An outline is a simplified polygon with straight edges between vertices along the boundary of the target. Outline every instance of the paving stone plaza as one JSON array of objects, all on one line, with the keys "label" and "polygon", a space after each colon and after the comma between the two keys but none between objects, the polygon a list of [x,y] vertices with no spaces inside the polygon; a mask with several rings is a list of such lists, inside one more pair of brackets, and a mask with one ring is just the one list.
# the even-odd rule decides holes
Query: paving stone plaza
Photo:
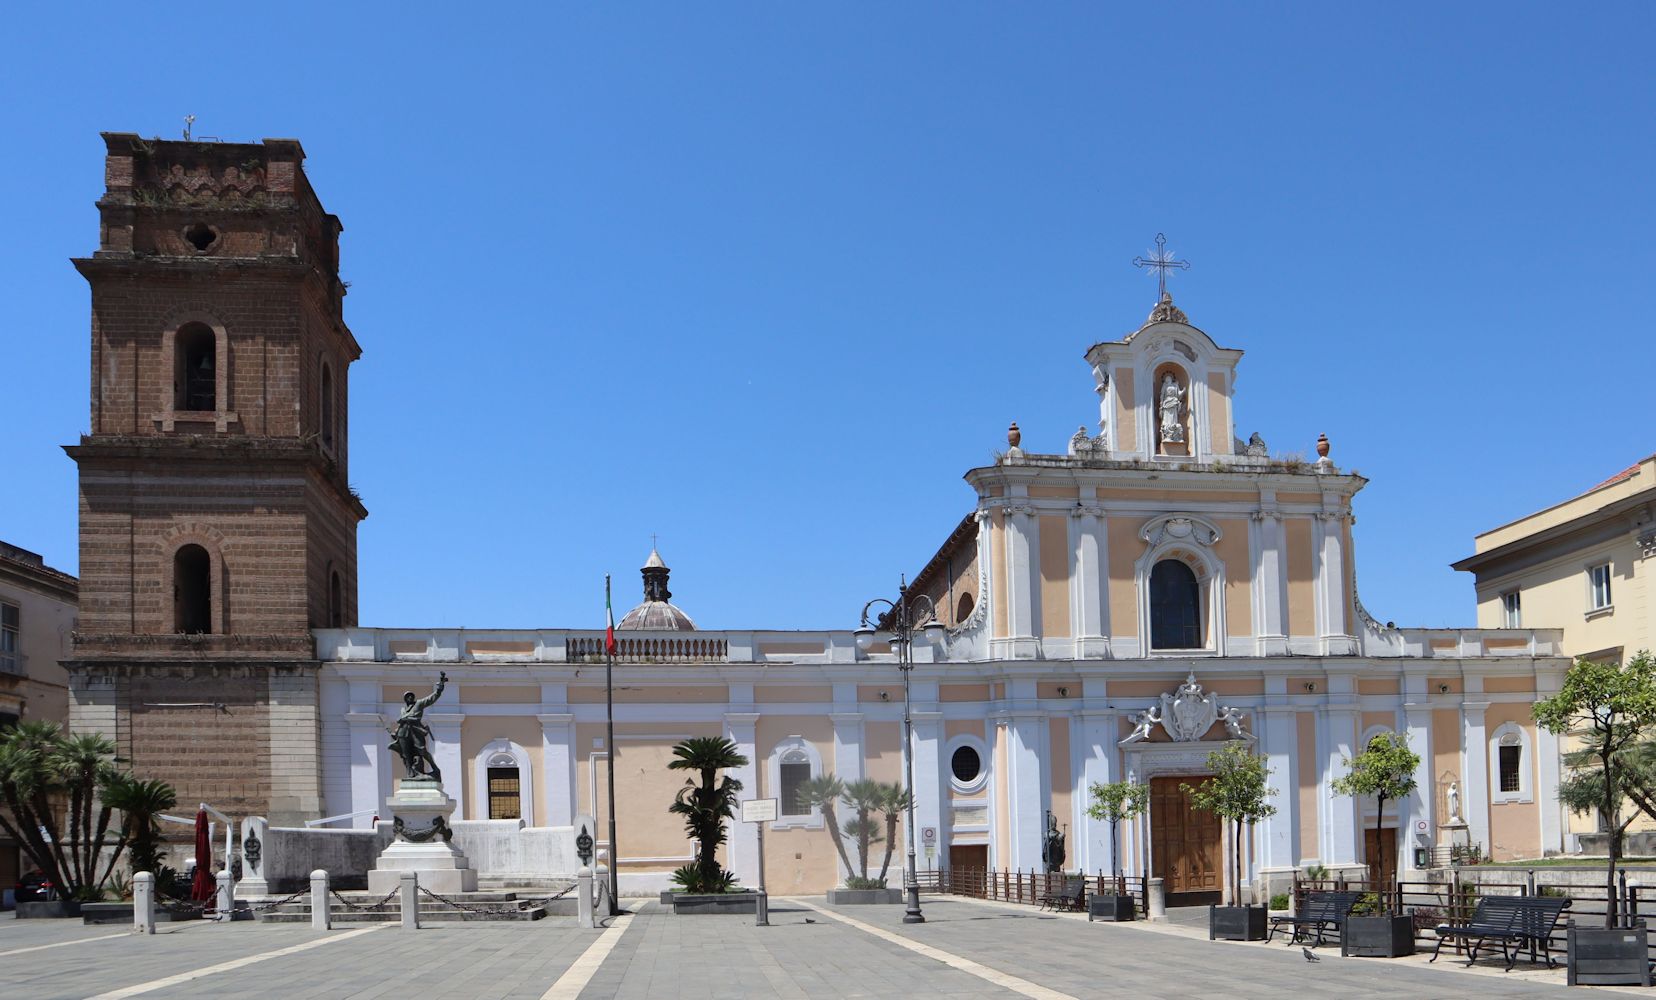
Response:
[{"label": "paving stone plaza", "polygon": [[1026,997],[1056,1000],[1123,994],[1136,996],[1341,997],[1541,997],[1566,995],[1562,971],[1519,966],[1504,974],[1498,960],[1468,970],[1458,961],[1343,959],[1335,946],[1317,950],[1320,961],[1308,964],[1297,945],[1209,942],[1197,908],[1171,911],[1171,920],[1157,925],[1089,923],[1084,916],[954,898],[927,898],[925,924],[904,926],[901,906],[829,907],[819,898],[775,899],[768,928],[742,916],[675,916],[654,902],[639,902],[604,930],[579,930],[569,917],[530,922],[436,924],[413,931],[387,924],[314,931],[306,926],[245,922],[164,924],[153,937],[136,936],[123,927],[0,917],[0,959],[6,972],[3,996],[42,1000],[196,997],[369,998],[410,996],[472,998],[674,998]]}]

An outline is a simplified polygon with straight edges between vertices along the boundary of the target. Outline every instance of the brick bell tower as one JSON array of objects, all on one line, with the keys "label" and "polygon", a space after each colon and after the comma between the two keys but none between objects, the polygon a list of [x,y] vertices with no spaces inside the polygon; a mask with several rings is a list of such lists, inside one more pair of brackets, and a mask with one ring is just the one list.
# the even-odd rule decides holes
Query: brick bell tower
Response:
[{"label": "brick bell tower", "polygon": [[204,800],[234,816],[258,814],[282,824],[319,815],[321,801],[318,676],[312,628],[357,624],[356,528],[368,512],[349,485],[348,368],[362,352],[343,319],[336,217],[326,212],[308,182],[298,141],[272,138],[257,144],[148,140],[126,133],[106,133],[106,190],[99,202],[100,244],[93,256],[73,261],[91,288],[91,432],[66,449],[79,468],[80,625],[70,670],[72,728],[106,732],[138,775],[174,784],[182,806]]}]

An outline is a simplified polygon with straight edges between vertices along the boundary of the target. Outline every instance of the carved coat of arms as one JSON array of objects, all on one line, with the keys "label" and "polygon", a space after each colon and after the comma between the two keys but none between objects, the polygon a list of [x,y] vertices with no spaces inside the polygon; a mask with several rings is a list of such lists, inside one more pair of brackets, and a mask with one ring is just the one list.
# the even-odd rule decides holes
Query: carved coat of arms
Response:
[{"label": "carved coat of arms", "polygon": [[1173,692],[1161,695],[1162,708],[1161,717],[1163,727],[1175,741],[1186,742],[1200,740],[1218,719],[1219,707],[1213,695],[1203,691],[1191,671],[1184,683]]}]

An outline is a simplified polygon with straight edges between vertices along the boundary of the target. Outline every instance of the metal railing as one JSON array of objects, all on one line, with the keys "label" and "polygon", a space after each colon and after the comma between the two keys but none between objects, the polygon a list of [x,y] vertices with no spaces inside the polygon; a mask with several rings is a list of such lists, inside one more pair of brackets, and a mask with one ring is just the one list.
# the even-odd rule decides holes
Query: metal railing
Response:
[{"label": "metal railing", "polygon": [[[728,643],[725,639],[705,638],[645,638],[617,637],[617,661],[630,663],[645,662],[725,662],[728,657]],[[604,639],[600,637],[593,638],[571,637],[566,642],[567,657],[570,662],[601,662],[605,659]]]},{"label": "metal railing", "polygon": [[1095,874],[985,869],[957,867],[917,872],[917,881],[921,892],[942,894],[1027,905],[1042,905],[1063,894],[1073,879],[1080,877],[1087,880],[1081,905],[1085,907],[1085,897],[1099,895],[1126,895],[1134,898],[1136,914],[1142,918],[1148,911],[1148,881],[1140,876],[1113,876],[1101,871]]}]

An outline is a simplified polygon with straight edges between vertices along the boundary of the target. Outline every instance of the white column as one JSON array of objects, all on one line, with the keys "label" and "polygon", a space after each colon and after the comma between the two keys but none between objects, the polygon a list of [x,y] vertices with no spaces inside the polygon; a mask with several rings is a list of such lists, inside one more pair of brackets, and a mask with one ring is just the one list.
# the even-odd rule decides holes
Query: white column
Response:
[{"label": "white column", "polygon": [[1009,843],[1002,846],[1007,866],[1016,869],[1040,869],[1044,834],[1044,804],[1046,800],[1042,783],[1042,759],[1045,750],[1041,740],[1044,729],[1041,717],[1035,714],[1015,714],[1006,720],[1007,738],[1007,804]]},{"label": "white column", "polygon": [[[1095,784],[1108,784],[1116,780],[1115,744],[1119,728],[1118,715],[1114,710],[1084,710],[1072,719],[1071,738],[1076,744],[1081,761],[1079,772],[1081,779],[1076,790],[1076,798],[1080,805],[1077,830],[1082,834],[1076,838],[1076,862],[1082,872],[1092,873],[1112,871],[1110,823],[1086,816],[1085,809],[1091,802],[1090,788]],[[1125,839],[1126,829],[1119,831]]]},{"label": "white column", "polygon": [[1270,800],[1277,808],[1276,814],[1266,818],[1258,825],[1259,847],[1258,866],[1267,869],[1286,869],[1296,867],[1299,861],[1297,792],[1298,784],[1296,752],[1298,740],[1297,717],[1292,708],[1280,706],[1260,710],[1257,714],[1258,752],[1265,756],[1270,770],[1268,785],[1275,793]]},{"label": "white column", "polygon": [[1354,645],[1348,641],[1351,634],[1346,607],[1343,531],[1347,516],[1344,512],[1324,511],[1314,522],[1319,557],[1316,569],[1316,583],[1318,618],[1325,653],[1329,655],[1346,655],[1355,653]]},{"label": "white column", "polygon": [[[758,759],[755,746],[757,713],[727,713],[724,717],[726,738],[735,744],[739,753],[748,759],[748,765],[728,773],[743,784],[746,798],[756,797],[759,786],[757,773]],[[758,860],[758,824],[735,821],[730,824],[727,845],[729,868],[743,885],[757,885],[759,877]]]},{"label": "white column", "polygon": [[545,713],[536,716],[542,727],[543,741],[543,756],[542,779],[548,814],[542,819],[545,825],[555,827],[572,826],[576,808],[577,756],[574,745],[574,715],[566,713]]},{"label": "white column", "polygon": [[1273,493],[1269,499],[1262,498],[1262,510],[1253,517],[1250,549],[1257,547],[1253,592],[1258,653],[1266,656],[1285,655],[1287,650],[1286,593],[1284,532],[1280,514],[1275,510]]},{"label": "white column", "polygon": [[1330,706],[1326,712],[1326,728],[1327,732],[1324,781],[1319,785],[1319,793],[1328,804],[1328,821],[1324,828],[1323,864],[1332,865],[1355,865],[1361,853],[1358,840],[1357,801],[1354,797],[1337,795],[1331,785],[1350,771],[1344,762],[1352,757],[1357,739],[1357,712],[1355,706]]},{"label": "white column", "polygon": [[1487,852],[1491,849],[1489,824],[1490,802],[1488,772],[1488,753],[1485,714],[1489,702],[1463,702],[1462,711],[1464,792],[1462,802],[1470,840]]},{"label": "white column", "polygon": [[[940,711],[916,711],[911,711],[914,739],[911,749],[914,773],[916,869],[922,871],[940,866],[943,837],[942,813],[947,804],[948,784],[944,778],[940,759],[943,727],[943,717]],[[922,836],[927,827],[939,832],[932,844],[937,850],[929,860],[926,855],[926,844]],[[899,852],[906,850],[906,844],[899,844]]]},{"label": "white column", "polygon": [[1107,534],[1104,529],[1104,507],[1097,505],[1082,505],[1073,509],[1072,528],[1074,538],[1071,597],[1075,611],[1072,617],[1076,637],[1075,654],[1078,659],[1107,658],[1109,649],[1108,566]]},{"label": "white column", "polygon": [[[833,753],[831,770],[838,778],[847,783],[859,780],[864,776],[864,743],[863,714],[853,711],[836,711],[829,716],[833,725]],[[842,828],[854,817],[841,800],[832,805]],[[840,685],[835,685],[835,704],[855,705],[855,686],[851,685],[845,702],[841,702]]]},{"label": "white column", "polygon": [[453,819],[467,819],[486,818],[473,815],[474,810],[468,808],[468,797],[465,793],[466,777],[461,742],[462,723],[465,717],[463,713],[433,713],[428,710],[424,716],[424,721],[430,728],[433,740],[432,755],[443,776],[442,782],[445,792],[460,804]]},{"label": "white column", "polygon": [[1558,801],[1561,760],[1558,736],[1537,726],[1535,743],[1537,783],[1535,799],[1539,813],[1541,851],[1563,851],[1563,807]]},{"label": "white column", "polygon": [[[382,790],[385,781],[381,771],[390,767],[388,746],[390,739],[379,713],[350,712],[345,718],[349,727],[351,800],[348,811],[377,810],[382,808],[386,797]],[[351,825],[356,828],[371,828],[372,815],[353,818]]]}]

